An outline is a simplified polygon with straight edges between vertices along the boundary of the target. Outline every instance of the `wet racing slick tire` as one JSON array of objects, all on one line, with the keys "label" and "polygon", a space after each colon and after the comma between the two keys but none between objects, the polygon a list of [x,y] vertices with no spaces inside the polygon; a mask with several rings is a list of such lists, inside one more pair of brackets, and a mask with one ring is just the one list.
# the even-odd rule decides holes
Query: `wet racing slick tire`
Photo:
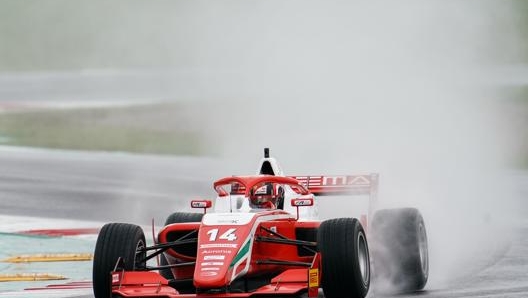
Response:
[{"label": "wet racing slick tire", "polygon": [[413,208],[403,208],[401,209],[386,209],[377,211],[374,216],[371,227],[371,244],[373,264],[373,279],[380,291],[399,293],[417,291],[423,289],[427,281],[429,269],[427,238],[425,226],[423,218],[419,211]]},{"label": "wet racing slick tire", "polygon": [[[201,222],[204,213],[193,213],[179,212],[175,212],[166,219],[165,226],[175,223],[196,222]],[[165,279],[170,280],[174,279],[172,271],[168,268],[159,270],[160,275],[162,275]],[[182,293],[194,293],[196,289],[192,286],[190,287],[186,287],[184,288],[178,287],[177,290]],[[164,266],[169,264],[164,254],[160,254],[160,265]]]},{"label": "wet racing slick tire", "polygon": [[180,212],[176,212],[172,214],[166,219],[165,226],[171,224],[175,223],[196,222],[201,222],[202,219],[204,214],[202,213],[196,213]]},{"label": "wet racing slick tire", "polygon": [[110,223],[103,226],[99,233],[95,248],[93,263],[93,290],[95,298],[108,298],[111,294],[111,280],[110,273],[115,267],[120,256],[124,262],[124,270],[132,271],[138,268],[144,268],[146,265],[145,257],[147,252],[136,253],[140,249],[146,247],[146,243],[143,230],[137,225],[122,223]]},{"label": "wet racing slick tire", "polygon": [[370,285],[370,269],[369,252],[366,235],[360,222],[354,218],[340,218],[323,221],[318,230],[317,238],[318,248],[321,254],[322,270],[321,284],[325,297],[330,298],[338,298],[349,297],[362,298],[366,296]]}]

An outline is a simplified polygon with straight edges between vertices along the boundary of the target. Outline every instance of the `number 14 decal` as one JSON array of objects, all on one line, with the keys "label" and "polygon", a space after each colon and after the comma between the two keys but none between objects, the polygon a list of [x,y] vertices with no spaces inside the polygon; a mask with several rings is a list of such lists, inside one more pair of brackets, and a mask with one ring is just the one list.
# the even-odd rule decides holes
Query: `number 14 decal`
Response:
[{"label": "number 14 decal", "polygon": [[[236,235],[235,234],[236,228],[230,228],[224,233],[218,237],[218,239],[223,240],[233,241],[237,239]],[[216,228],[208,231],[206,234],[209,235],[209,241],[212,242],[217,240],[217,237],[219,230],[220,229]]]}]

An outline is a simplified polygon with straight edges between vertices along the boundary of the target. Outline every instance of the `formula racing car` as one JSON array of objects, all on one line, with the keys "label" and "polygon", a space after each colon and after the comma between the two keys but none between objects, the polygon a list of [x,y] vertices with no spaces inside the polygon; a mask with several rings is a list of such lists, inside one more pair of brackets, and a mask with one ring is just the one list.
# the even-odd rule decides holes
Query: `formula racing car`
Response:
[{"label": "formula racing car", "polygon": [[298,296],[316,297],[322,295],[331,298],[353,297],[362,298],[368,294],[371,279],[389,281],[398,292],[420,290],[425,286],[428,275],[427,241],[424,222],[419,212],[414,208],[378,210],[367,210],[359,218],[351,217],[318,220],[317,203],[326,196],[366,196],[374,201],[377,191],[378,174],[338,176],[285,176],[276,160],[270,156],[266,148],[257,173],[251,176],[230,176],[217,180],[213,185],[217,195],[215,202],[208,200],[191,200],[191,207],[204,211],[194,213],[177,211],[168,217],[164,226],[157,234],[152,245],[147,245],[142,227],[133,224],[110,223],[103,226],[97,240],[93,262],[93,290],[96,298],[121,297],[161,297],[170,298],[203,297],[215,298],[219,297]]}]

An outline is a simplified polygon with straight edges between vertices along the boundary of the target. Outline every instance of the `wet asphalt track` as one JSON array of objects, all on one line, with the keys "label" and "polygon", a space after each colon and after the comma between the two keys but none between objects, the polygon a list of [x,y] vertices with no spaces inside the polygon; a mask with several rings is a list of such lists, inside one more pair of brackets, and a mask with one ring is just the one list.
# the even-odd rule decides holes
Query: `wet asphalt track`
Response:
[{"label": "wet asphalt track", "polygon": [[202,158],[182,157],[136,156],[118,153],[80,153],[56,150],[51,151],[34,149],[14,149],[0,146],[0,209],[3,214],[75,219],[105,222],[112,221],[122,221],[140,224],[150,224],[153,216],[157,223],[162,223],[169,214],[182,208],[187,208],[189,198],[213,196],[211,177],[218,177],[219,162]]},{"label": "wet asphalt track", "polygon": [[[189,197],[203,196],[211,196],[211,177],[218,177],[224,175],[229,167],[216,160],[181,157],[138,156],[116,153],[83,153],[26,149],[12,149],[8,147],[0,147],[0,212],[4,214],[37,216],[59,218],[70,218],[105,222],[119,221],[148,224],[153,216],[158,223],[164,221],[167,215],[174,211],[184,208]],[[513,298],[528,297],[528,221],[516,228],[510,243],[505,243],[501,250],[492,254],[478,257],[482,260],[474,263],[474,268],[464,268],[463,272],[471,272],[449,282],[443,287],[428,287],[427,291],[411,295],[400,295],[395,297],[477,297],[498,297]],[[528,177],[523,173],[520,180],[521,189],[528,198]],[[368,297],[388,297],[371,291]]]}]

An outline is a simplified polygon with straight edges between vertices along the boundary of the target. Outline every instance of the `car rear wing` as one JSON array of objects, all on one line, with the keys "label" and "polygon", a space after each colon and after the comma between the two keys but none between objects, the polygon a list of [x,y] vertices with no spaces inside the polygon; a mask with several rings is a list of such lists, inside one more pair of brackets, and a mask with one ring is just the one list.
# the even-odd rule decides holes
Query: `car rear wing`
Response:
[{"label": "car rear wing", "polygon": [[371,174],[359,175],[335,175],[331,176],[327,175],[313,176],[287,176],[295,179],[312,193],[318,196],[351,196],[358,195],[368,196],[369,201],[367,214],[363,214],[360,219],[364,227],[367,228],[368,222],[371,217],[373,212],[376,208],[377,202],[379,175],[376,173],[369,173]]},{"label": "car rear wing", "polygon": [[378,188],[378,173],[371,173],[373,174],[357,175],[312,176],[287,176],[295,179],[307,188],[312,193],[316,195],[365,195],[376,196]]}]

